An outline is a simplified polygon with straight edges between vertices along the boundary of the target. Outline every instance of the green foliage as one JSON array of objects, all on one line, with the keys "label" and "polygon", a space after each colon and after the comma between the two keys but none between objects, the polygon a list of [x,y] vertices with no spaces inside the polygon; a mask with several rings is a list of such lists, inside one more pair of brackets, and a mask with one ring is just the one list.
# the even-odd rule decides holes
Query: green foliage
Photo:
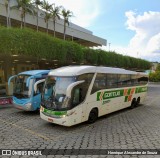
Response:
[{"label": "green foliage", "polygon": [[84,55],[84,59],[85,63],[88,63],[90,65],[97,65],[98,63],[98,54],[96,50],[91,49],[87,48],[83,48]]},{"label": "green foliage", "polygon": [[128,69],[134,69],[132,68],[143,69],[148,69],[150,68],[150,64],[149,62],[144,60],[118,54],[114,52],[109,52],[101,50],[96,50],[88,48],[83,47],[78,44],[74,42],[61,40],[41,32],[36,32],[32,30],[28,29],[9,28],[1,27],[0,28],[0,54],[20,54],[37,57],[38,58],[45,58],[49,60],[57,59],[58,60],[62,62],[60,63],[70,63],[73,61],[79,64],[83,62],[88,65],[100,65],[114,67],[120,67]]},{"label": "green foliage", "polygon": [[160,64],[158,64],[156,70],[156,71],[160,71]]},{"label": "green foliage", "polygon": [[149,75],[149,80],[153,82],[160,82],[160,71],[155,71],[157,72],[151,73]]},{"label": "green foliage", "polygon": [[155,72],[153,72],[149,74],[149,78],[151,82],[160,82],[160,64],[158,64]]}]

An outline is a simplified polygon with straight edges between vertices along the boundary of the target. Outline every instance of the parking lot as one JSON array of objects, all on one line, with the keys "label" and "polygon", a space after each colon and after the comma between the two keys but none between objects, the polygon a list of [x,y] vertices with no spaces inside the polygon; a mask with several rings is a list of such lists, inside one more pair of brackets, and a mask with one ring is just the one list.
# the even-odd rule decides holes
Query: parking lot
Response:
[{"label": "parking lot", "polygon": [[[92,124],[83,123],[72,127],[65,127],[49,123],[41,119],[38,112],[29,112],[21,111],[12,107],[11,105],[0,106],[0,149],[73,149],[71,148],[80,149],[160,149],[160,85],[156,84],[150,84],[149,87],[148,95],[146,99],[145,104],[141,105],[134,109],[125,109],[102,117],[98,119],[96,123]],[[134,155],[130,157],[159,157],[160,155],[155,156],[151,155],[145,156],[138,155]],[[107,157],[129,157],[128,155],[119,155],[115,156],[111,155]],[[69,156],[61,156],[59,155],[55,157],[69,157]],[[85,156],[81,155],[76,157],[85,157]],[[86,157],[91,157],[93,156],[89,155]],[[100,156],[105,158],[105,155]],[[92,157],[99,157],[95,155]],[[70,156],[75,157],[77,156]]]}]

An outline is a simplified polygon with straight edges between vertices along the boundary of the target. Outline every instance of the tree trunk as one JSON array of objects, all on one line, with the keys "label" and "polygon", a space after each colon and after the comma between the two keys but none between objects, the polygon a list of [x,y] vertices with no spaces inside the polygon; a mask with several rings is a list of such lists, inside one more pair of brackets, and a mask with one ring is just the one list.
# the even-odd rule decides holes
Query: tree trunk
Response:
[{"label": "tree trunk", "polygon": [[21,30],[23,27],[23,18],[21,14]]},{"label": "tree trunk", "polygon": [[66,24],[64,19],[64,41],[65,39],[66,34],[65,36],[66,29]]},{"label": "tree trunk", "polygon": [[24,29],[26,25],[25,16],[25,12],[24,14]]},{"label": "tree trunk", "polygon": [[9,12],[9,20],[8,18],[9,22],[9,26],[11,27],[11,22],[10,13],[10,9]]},{"label": "tree trunk", "polygon": [[55,36],[55,20],[53,18],[53,22],[54,30],[54,38]]},{"label": "tree trunk", "polygon": [[11,23],[10,14],[10,2],[9,0],[8,7],[8,23],[9,27],[11,27]]},{"label": "tree trunk", "polygon": [[9,1],[8,3],[7,12],[8,13],[7,18],[8,16],[8,26],[7,27],[11,26],[10,25],[10,21],[9,16],[10,18],[9,11],[9,7],[10,9],[9,5]]},{"label": "tree trunk", "polygon": [[7,24],[6,22],[8,28],[9,25],[8,14],[8,7],[6,7],[6,20]]},{"label": "tree trunk", "polygon": [[37,6],[37,33],[38,31],[38,24],[39,26],[38,21],[38,13],[39,9],[38,8],[38,4]]},{"label": "tree trunk", "polygon": [[48,35],[48,21],[46,21],[46,31]]}]

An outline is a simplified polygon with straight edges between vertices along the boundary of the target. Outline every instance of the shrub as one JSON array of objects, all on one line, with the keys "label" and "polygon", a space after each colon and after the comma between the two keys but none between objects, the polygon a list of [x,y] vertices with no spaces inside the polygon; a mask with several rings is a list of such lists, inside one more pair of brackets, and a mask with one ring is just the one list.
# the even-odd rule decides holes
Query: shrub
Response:
[{"label": "shrub", "polygon": [[144,60],[118,54],[115,52],[109,52],[102,50],[96,50],[88,48],[83,47],[76,43],[71,41],[65,41],[51,36],[41,32],[35,32],[34,30],[28,29],[10,28],[0,27],[0,54],[20,54],[18,55],[24,54],[28,56],[33,56],[39,58],[45,58],[49,60],[57,59],[58,60],[63,64],[68,62],[69,63],[73,61],[77,62],[77,64],[84,62],[89,65],[99,65],[117,67],[123,67],[129,69],[135,68],[140,69],[146,69],[150,68],[150,64],[149,62]]},{"label": "shrub", "polygon": [[152,82],[160,82],[160,71],[155,71],[157,72],[151,73],[149,75],[149,80]]}]

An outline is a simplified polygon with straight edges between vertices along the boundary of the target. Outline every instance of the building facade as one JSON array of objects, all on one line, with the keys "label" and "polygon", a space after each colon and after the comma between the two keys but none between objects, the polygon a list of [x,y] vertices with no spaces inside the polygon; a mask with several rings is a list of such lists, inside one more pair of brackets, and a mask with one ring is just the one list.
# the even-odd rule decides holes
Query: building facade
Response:
[{"label": "building facade", "polygon": [[[8,87],[8,86],[7,82],[9,77],[23,71],[38,69],[53,69],[63,65],[59,65],[59,61],[54,60],[56,61],[49,62],[45,59],[39,59],[39,60],[33,57],[22,56],[14,55],[7,55],[2,53],[4,52],[0,52],[0,96],[12,95],[13,86],[11,83],[11,87]],[[90,31],[86,29],[72,23],[70,23],[70,24],[66,29],[66,40],[74,41],[75,42],[81,45],[89,47],[106,45],[106,40],[102,38],[96,36]],[[8,14],[5,5],[5,0],[0,0],[0,25],[5,26],[7,25],[7,17],[9,14],[11,21],[11,26],[14,27],[19,27],[21,26],[21,22],[20,11],[17,9],[10,9],[10,11]],[[56,37],[62,39],[63,39],[64,22],[63,19],[59,20],[57,18],[55,27]],[[28,27],[36,30],[36,16],[31,15],[27,13],[25,19],[26,23],[26,27]],[[41,10],[38,15],[39,15],[38,22],[39,20],[39,31],[46,32],[46,24],[43,17],[43,11]],[[53,22],[51,19],[48,24],[49,34],[53,35],[54,31],[53,30]],[[12,7],[17,5],[16,0],[11,0],[9,5]],[[71,63],[69,64],[73,64],[75,63]]]},{"label": "building facade", "polygon": [[[94,46],[99,46],[106,45],[106,40],[97,36],[93,35],[93,32],[74,24],[70,22],[69,26],[67,26],[66,31],[66,37],[68,40],[72,40],[82,45],[91,47]],[[16,27],[20,27],[21,18],[20,13],[21,12],[17,9],[11,9],[9,14],[11,19],[11,25]],[[6,17],[8,13],[6,12],[5,1],[6,0],[0,0],[0,21],[1,25],[6,25],[7,23]],[[58,20],[57,18],[56,23],[55,29],[56,35],[56,37],[63,39],[64,22],[63,19]],[[37,17],[30,14],[26,14],[25,20],[26,22],[26,26],[31,28],[36,29],[37,19],[35,18]],[[44,20],[44,14],[42,10],[40,10],[38,16],[39,14],[39,20],[38,18],[39,24],[39,30],[45,32],[46,30],[46,24]],[[49,33],[52,34],[53,34],[53,23],[52,19],[50,19],[48,25]],[[10,0],[10,8],[17,5],[16,0],[12,0],[11,2]]]}]

